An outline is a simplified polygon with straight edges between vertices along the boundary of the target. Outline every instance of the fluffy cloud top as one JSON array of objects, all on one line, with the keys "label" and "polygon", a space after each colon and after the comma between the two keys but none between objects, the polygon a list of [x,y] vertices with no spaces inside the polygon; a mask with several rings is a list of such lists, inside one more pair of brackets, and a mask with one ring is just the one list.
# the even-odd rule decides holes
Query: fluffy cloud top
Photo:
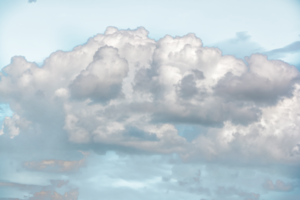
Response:
[{"label": "fluffy cloud top", "polygon": [[[94,149],[99,144],[109,146],[113,149],[120,148],[130,148],[139,151],[154,153],[178,153],[185,159],[203,159],[219,161],[246,162],[263,162],[267,161],[299,164],[300,158],[299,113],[300,90],[298,70],[293,66],[278,60],[269,60],[266,56],[255,54],[245,58],[246,62],[233,56],[223,56],[220,49],[203,46],[201,40],[192,34],[174,38],[168,35],[157,41],[148,38],[148,32],[143,28],[132,30],[119,30],[110,26],[104,34],[99,34],[89,39],[86,44],[79,46],[68,52],[58,51],[51,54],[40,67],[19,56],[12,58],[11,64],[4,68],[1,74],[0,89],[0,102],[9,104],[14,113],[12,117],[5,119],[0,137],[10,136],[14,140],[22,135],[32,138],[43,136],[49,140],[63,139],[66,135],[69,142]],[[206,127],[194,140],[189,141],[178,133],[176,126],[181,124]],[[63,161],[52,160],[51,165],[65,166]],[[28,166],[39,168],[43,163],[28,163]],[[259,198],[254,194],[246,194],[252,199]],[[230,190],[245,195],[242,191]]]}]

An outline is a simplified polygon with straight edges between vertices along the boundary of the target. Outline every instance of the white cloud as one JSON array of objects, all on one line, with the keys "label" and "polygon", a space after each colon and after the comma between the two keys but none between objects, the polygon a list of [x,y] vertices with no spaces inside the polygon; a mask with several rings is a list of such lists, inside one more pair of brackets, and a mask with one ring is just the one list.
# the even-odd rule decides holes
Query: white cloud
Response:
[{"label": "white cloud", "polygon": [[[44,137],[51,144],[55,144],[55,139],[62,140],[67,136],[71,145],[84,145],[80,147],[95,149],[99,148],[128,149],[153,153],[179,153],[184,159],[205,159],[218,162],[229,160],[233,162],[262,162],[267,161],[299,163],[300,159],[297,149],[300,139],[297,133],[300,129],[298,117],[299,109],[300,88],[298,84],[299,72],[292,66],[281,61],[268,60],[264,55],[256,54],[247,59],[247,63],[232,56],[223,56],[220,49],[202,46],[202,41],[193,34],[177,37],[166,36],[156,42],[148,37],[148,32],[143,28],[132,30],[120,30],[110,26],[104,34],[99,34],[89,39],[87,43],[76,47],[70,52],[57,51],[51,54],[40,68],[22,57],[14,57],[10,65],[3,69],[5,74],[1,74],[0,89],[1,102],[8,103],[18,117],[27,122],[31,122],[29,131],[36,133],[27,136],[33,140]],[[176,124],[197,124],[207,127],[206,132],[200,133],[194,141],[189,142],[177,133]],[[3,130],[7,129],[12,137],[25,132],[13,117],[5,121]],[[43,163],[27,163],[34,168],[40,168],[50,165],[64,166],[63,161],[48,160]]]},{"label": "white cloud", "polygon": [[20,131],[20,129],[26,129],[30,124],[30,122],[23,118],[21,118],[16,114],[15,114],[11,117],[5,117],[2,127],[2,129],[0,129],[0,135],[2,135],[5,133],[7,133],[8,134],[10,138],[14,138],[15,136],[19,135]]}]

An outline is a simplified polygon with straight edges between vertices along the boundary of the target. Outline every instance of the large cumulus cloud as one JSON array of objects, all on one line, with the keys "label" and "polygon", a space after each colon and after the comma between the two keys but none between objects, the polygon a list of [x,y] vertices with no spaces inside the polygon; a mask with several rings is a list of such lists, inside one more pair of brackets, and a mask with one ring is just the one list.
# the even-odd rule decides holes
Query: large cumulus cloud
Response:
[{"label": "large cumulus cloud", "polygon": [[[80,148],[96,148],[105,145],[111,148],[127,148],[150,153],[178,153],[185,159],[203,159],[219,161],[230,160],[234,162],[252,162],[253,160],[279,162],[287,162],[299,164],[300,158],[299,116],[300,87],[298,83],[299,73],[295,67],[281,61],[271,60],[257,53],[246,58],[246,62],[233,56],[224,56],[219,48],[203,47],[201,40],[192,34],[174,38],[168,35],[157,41],[150,39],[144,27],[133,30],[119,30],[110,26],[104,34],[99,34],[89,39],[86,44],[79,46],[68,52],[58,51],[51,54],[40,67],[20,56],[14,57],[9,65],[2,70],[0,85],[0,102],[9,104],[14,113],[13,117],[5,119],[0,137],[10,136],[14,141],[18,137],[45,138],[49,141],[64,140],[69,144],[78,144]],[[181,124],[207,127],[194,140],[188,141],[178,133],[176,126]]]}]

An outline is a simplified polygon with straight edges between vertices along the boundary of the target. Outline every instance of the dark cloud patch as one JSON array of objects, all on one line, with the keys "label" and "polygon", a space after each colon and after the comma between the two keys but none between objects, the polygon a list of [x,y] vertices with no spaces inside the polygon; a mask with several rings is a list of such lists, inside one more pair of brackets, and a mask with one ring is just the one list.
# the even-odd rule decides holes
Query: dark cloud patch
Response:
[{"label": "dark cloud patch", "polygon": [[226,102],[220,102],[220,98],[216,97],[207,104],[215,109],[208,111],[206,107],[204,106],[186,105],[187,109],[184,110],[184,112],[180,113],[175,112],[172,108],[167,105],[157,105],[152,115],[152,119],[154,123],[162,122],[166,123],[183,124],[181,123],[190,124],[195,124],[202,125],[208,127],[210,126],[215,127],[222,127],[224,121],[229,120],[233,122],[233,123],[246,125],[253,122],[257,121],[260,117],[261,113],[260,109],[250,104],[239,102],[230,101]]},{"label": "dark cloud patch", "polygon": [[262,77],[256,74],[252,73],[247,73],[239,77],[235,76],[228,72],[225,77],[218,82],[215,89],[217,94],[225,97],[232,100],[251,101],[259,103],[275,104],[279,99],[282,96],[290,95],[292,90],[291,85],[274,85],[268,78]]},{"label": "dark cloud patch", "polygon": [[181,98],[188,99],[192,97],[197,94],[198,90],[196,86],[196,83],[194,79],[194,75],[190,74],[184,77],[183,77],[179,84],[177,85],[178,89],[178,93]]},{"label": "dark cloud patch", "polygon": [[70,90],[73,97],[80,100],[89,98],[97,102],[106,102],[121,95],[122,79],[127,75],[128,69],[128,65],[125,59],[121,59],[118,54],[118,50],[116,48],[108,47],[103,47],[96,51],[93,58],[93,62],[83,71],[76,78],[70,85]]},{"label": "dark cloud patch", "polygon": [[225,120],[226,116],[222,114],[222,112],[217,106],[217,109],[210,113],[208,113],[204,116],[200,114],[201,110],[201,107],[193,107],[191,106],[189,110],[186,111],[186,113],[178,113],[174,112],[171,108],[166,105],[161,105],[157,108],[162,108],[156,110],[158,111],[152,114],[152,122],[155,123],[173,123],[178,124],[182,123],[189,124],[198,124],[206,126],[222,126],[222,122]]},{"label": "dark cloud patch", "polygon": [[107,85],[105,84],[101,84],[99,78],[92,74],[88,74],[90,75],[82,76],[78,76],[70,86],[70,88],[72,95],[75,99],[80,99],[80,100],[89,98],[96,102],[106,102],[113,98],[115,98],[119,96],[121,90],[121,86],[118,84]]},{"label": "dark cloud patch", "polygon": [[206,78],[205,77],[202,71],[198,70],[199,69],[195,69],[191,71],[195,74],[196,79],[200,79],[199,80]]},{"label": "dark cloud patch", "polygon": [[291,53],[295,53],[300,52],[300,41],[296,41],[284,47],[272,50],[264,53],[265,54],[269,55],[270,56],[279,56],[285,54]]},{"label": "dark cloud patch", "polygon": [[155,66],[155,64],[154,63],[154,67],[149,69],[150,68],[142,68],[138,70],[137,71],[134,78],[135,80],[133,86],[134,90],[143,94],[146,94],[150,92],[150,93],[155,100],[159,100],[163,95],[163,94],[165,91],[164,87],[162,85],[161,86],[157,80],[158,76],[159,75]]},{"label": "dark cloud patch", "polygon": [[191,74],[188,74],[183,77],[175,87],[176,87],[177,91],[179,97],[183,99],[189,99],[200,93],[202,93],[204,92],[200,90],[202,89],[197,88],[196,80],[201,80],[205,78],[203,72],[197,69],[193,69]]},{"label": "dark cloud patch", "polygon": [[231,101],[224,105],[224,109],[223,111],[225,116],[227,113],[227,116],[232,122],[236,124],[247,125],[254,122],[258,121],[260,118],[262,113],[260,109],[250,104],[245,103],[243,102],[239,102]]},{"label": "dark cloud patch", "polygon": [[156,135],[152,133],[143,131],[144,130],[138,129],[139,128],[132,126],[128,126],[130,127],[126,127],[125,131],[123,131],[123,136],[125,137],[129,137],[133,138],[132,137],[138,140],[151,141],[158,141],[158,139]]},{"label": "dark cloud patch", "polygon": [[33,3],[37,2],[37,0],[28,0],[29,3]]}]

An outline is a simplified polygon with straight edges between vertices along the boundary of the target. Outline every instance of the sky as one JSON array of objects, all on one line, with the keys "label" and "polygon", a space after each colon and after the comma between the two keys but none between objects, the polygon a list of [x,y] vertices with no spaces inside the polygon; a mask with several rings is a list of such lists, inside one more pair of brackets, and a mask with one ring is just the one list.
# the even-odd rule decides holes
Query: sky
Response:
[{"label": "sky", "polygon": [[300,2],[296,0],[223,0],[147,1],[125,0],[99,1],[91,0],[2,0],[0,7],[0,200],[90,200],[99,199],[112,200],[123,199],[128,200],[151,199],[178,200],[184,199],[199,200],[300,200],[300,15]]}]

